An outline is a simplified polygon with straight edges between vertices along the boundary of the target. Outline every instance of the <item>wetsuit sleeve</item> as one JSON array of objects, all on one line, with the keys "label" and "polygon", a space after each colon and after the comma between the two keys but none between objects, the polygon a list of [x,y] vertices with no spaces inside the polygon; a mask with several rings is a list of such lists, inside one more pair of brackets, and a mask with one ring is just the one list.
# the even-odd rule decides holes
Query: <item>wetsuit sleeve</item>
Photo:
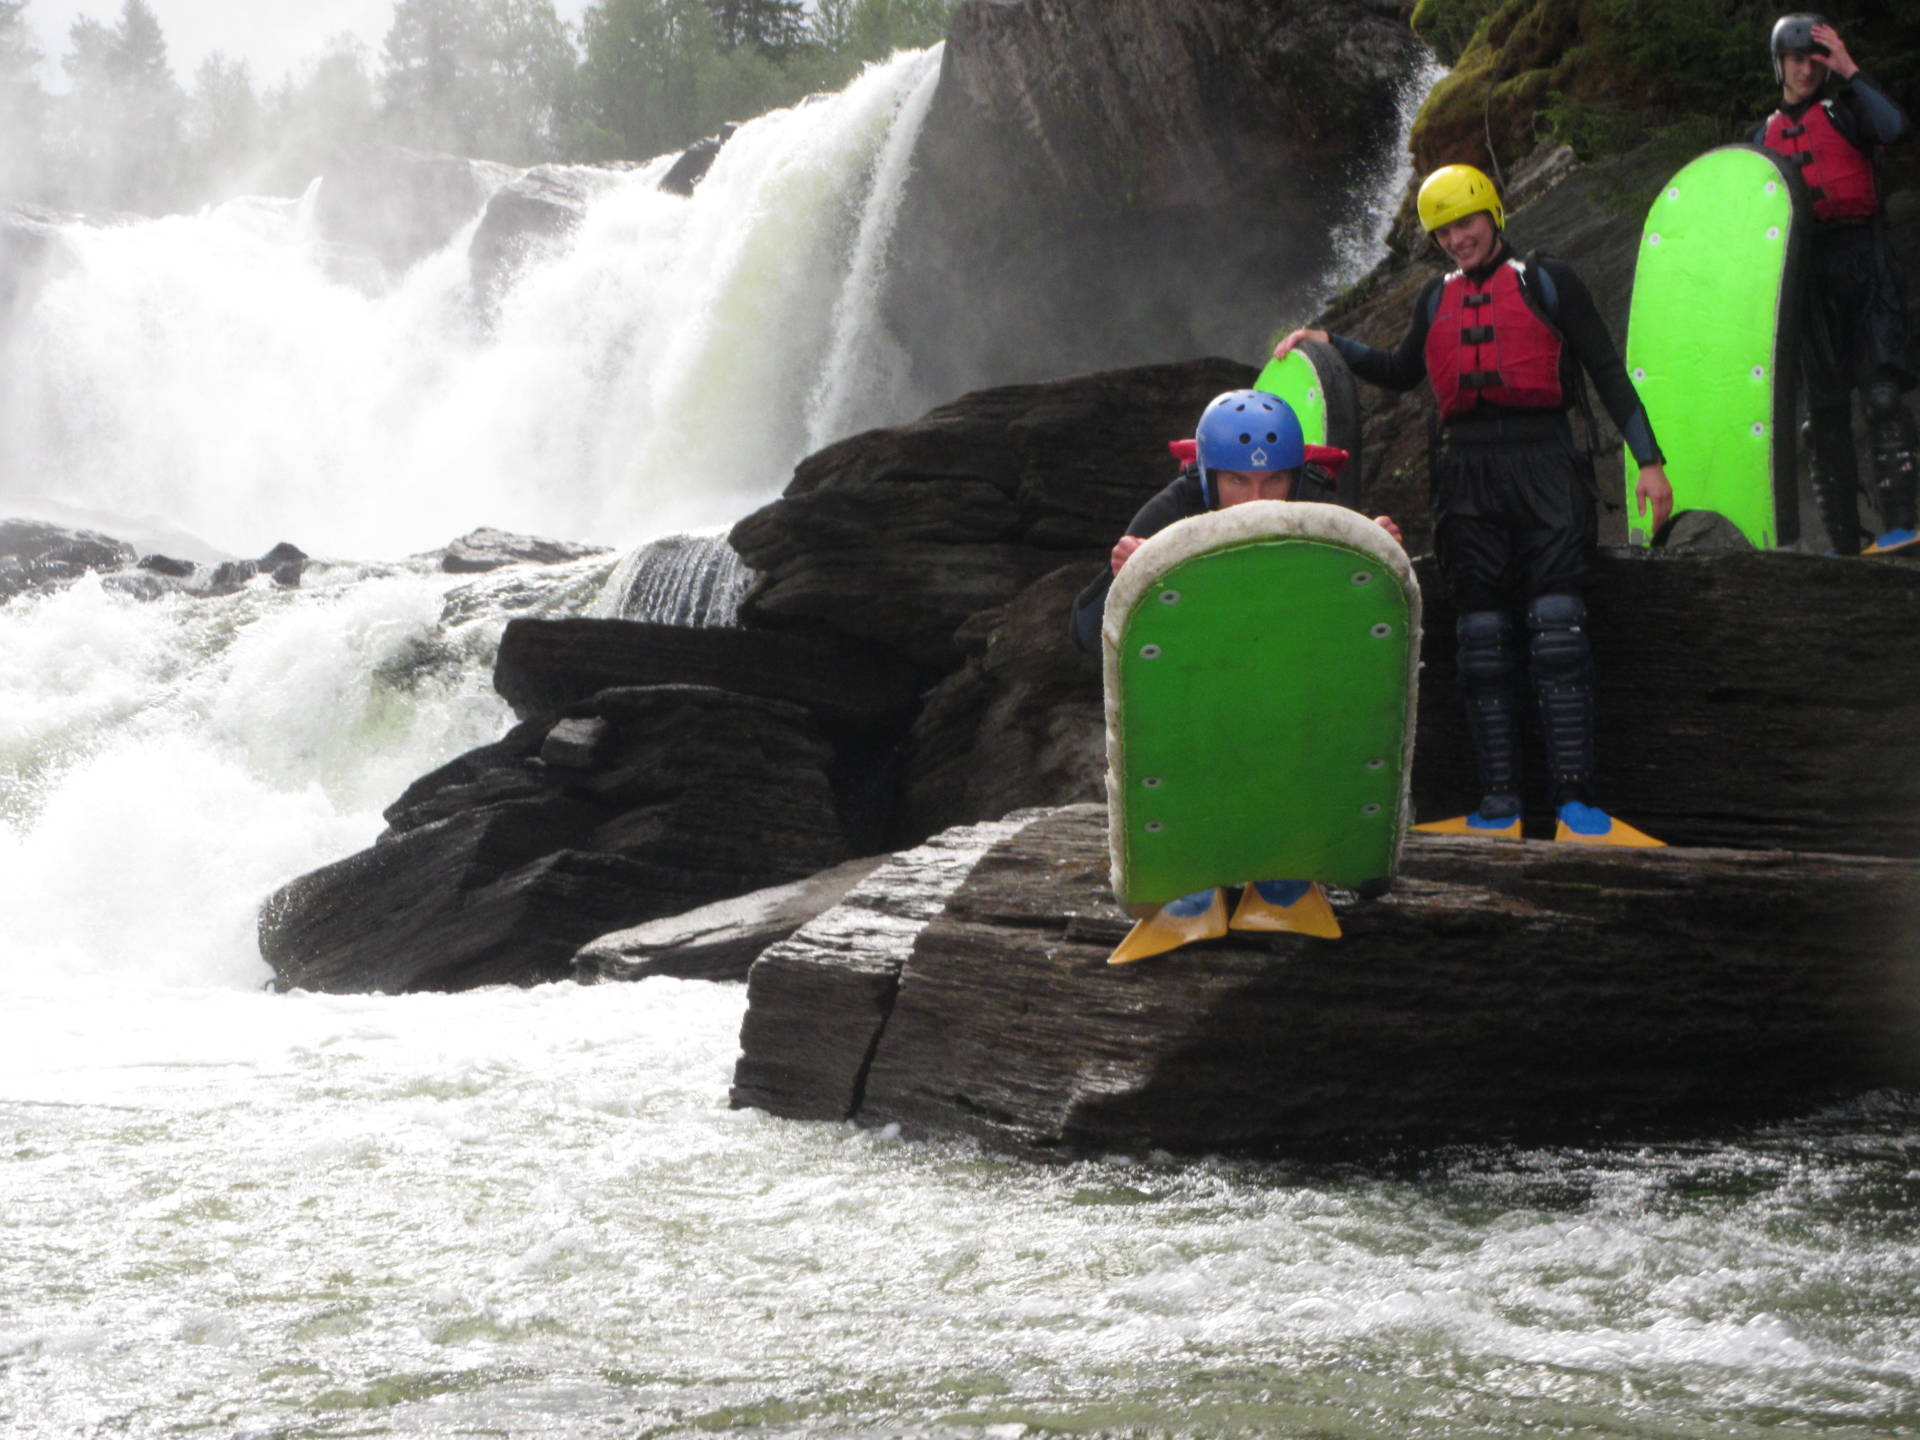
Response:
[{"label": "wetsuit sleeve", "polygon": [[1602,402],[1639,466],[1665,463],[1645,410],[1587,287],[1567,265],[1551,258],[1537,261],[1550,275],[1558,299],[1554,319],[1573,354],[1592,381]]},{"label": "wetsuit sleeve", "polygon": [[[1863,148],[1892,144],[1904,138],[1910,129],[1909,119],[1900,106],[1882,91],[1861,71],[1853,76],[1843,103],[1835,105],[1836,128],[1847,129],[1848,137]],[[1842,115],[1854,123],[1849,127],[1840,119]]]},{"label": "wetsuit sleeve", "polygon": [[1392,349],[1379,349],[1342,335],[1330,335],[1330,341],[1357,377],[1387,389],[1405,391],[1420,383],[1426,376],[1425,347],[1433,292],[1443,283],[1442,277],[1433,277],[1416,296],[1410,327]]},{"label": "wetsuit sleeve", "polygon": [[[1178,478],[1158,492],[1141,507],[1123,533],[1144,538],[1189,515],[1200,513],[1205,507],[1196,472],[1190,465]],[[1071,619],[1071,633],[1078,648],[1089,653],[1098,653],[1104,605],[1114,576],[1109,567],[1082,591],[1075,601]]]}]

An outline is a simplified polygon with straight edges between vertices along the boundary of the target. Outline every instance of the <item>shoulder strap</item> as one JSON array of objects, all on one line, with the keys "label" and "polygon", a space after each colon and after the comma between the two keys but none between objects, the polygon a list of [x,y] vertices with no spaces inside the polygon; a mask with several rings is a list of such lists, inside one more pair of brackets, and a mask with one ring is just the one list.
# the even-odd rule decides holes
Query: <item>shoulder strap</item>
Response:
[{"label": "shoulder strap", "polygon": [[1534,251],[1519,260],[1510,261],[1518,273],[1522,285],[1543,315],[1549,320],[1557,324],[1559,298],[1557,288],[1550,274],[1540,262],[1550,257],[1543,251]]}]

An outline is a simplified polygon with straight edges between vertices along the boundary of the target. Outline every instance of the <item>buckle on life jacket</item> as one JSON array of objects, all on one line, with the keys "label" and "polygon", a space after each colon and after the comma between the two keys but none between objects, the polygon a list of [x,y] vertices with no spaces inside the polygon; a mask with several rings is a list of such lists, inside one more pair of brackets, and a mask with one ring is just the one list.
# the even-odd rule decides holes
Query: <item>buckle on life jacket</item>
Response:
[{"label": "buckle on life jacket", "polygon": [[1806,133],[1807,127],[1803,124],[1797,125],[1789,124],[1781,127],[1780,134],[1788,138],[1796,138]]},{"label": "buckle on life jacket", "polygon": [[1462,377],[1461,382],[1464,388],[1477,390],[1502,386],[1503,380],[1498,370],[1478,370],[1466,372]]},{"label": "buckle on life jacket", "polygon": [[1494,340],[1495,327],[1489,324],[1461,328],[1461,340],[1463,344],[1478,346],[1490,343]]},{"label": "buckle on life jacket", "polygon": [[1462,304],[1467,307],[1477,307],[1491,304],[1494,298],[1493,294],[1487,290],[1479,292],[1470,293],[1462,297]]}]

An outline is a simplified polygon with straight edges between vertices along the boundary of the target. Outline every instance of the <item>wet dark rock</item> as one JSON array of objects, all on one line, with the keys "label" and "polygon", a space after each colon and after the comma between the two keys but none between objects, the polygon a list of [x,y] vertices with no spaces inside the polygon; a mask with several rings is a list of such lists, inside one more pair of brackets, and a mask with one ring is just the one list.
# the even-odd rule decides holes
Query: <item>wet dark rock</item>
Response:
[{"label": "wet dark rock", "polygon": [[841,901],[850,890],[887,861],[887,856],[856,859],[796,882],[759,891],[603,936],[581,949],[574,960],[574,978],[582,982],[638,980],[658,975],[724,981],[743,980],[756,957]]},{"label": "wet dark rock", "polygon": [[1079,651],[1070,639],[1065,619],[1079,590],[1099,572],[1099,561],[1086,561],[1055,570],[997,609],[980,613],[961,626],[956,638],[967,658],[928,692],[903,749],[901,795],[904,830],[916,836],[1038,805],[1056,805],[1104,795],[1104,719],[1099,658]]},{"label": "wet dark rock", "polygon": [[508,167],[452,156],[421,153],[386,145],[369,145],[341,151],[327,167],[314,204],[314,221],[321,239],[372,253],[390,273],[398,273],[448,244],[459,230],[481,212],[491,193],[515,173]]},{"label": "wet dark rock", "polygon": [[530,260],[558,249],[577,228],[592,200],[617,183],[629,167],[542,165],[526,171],[491,193],[469,246],[469,262],[474,292],[489,303],[498,299]]},{"label": "wet dark rock", "polygon": [[715,135],[697,142],[681,154],[658,184],[659,190],[682,196],[690,196],[707,174],[722,147],[738,127],[728,123]]},{"label": "wet dark rock", "polygon": [[259,575],[268,575],[275,584],[284,588],[298,588],[308,566],[309,557],[295,546],[282,541],[257,560],[240,560],[223,562],[214,567],[202,592],[214,596],[236,593]]},{"label": "wet dark rock", "polygon": [[890,859],[849,892],[843,901],[760,955],[749,973],[749,1002],[732,1089],[732,1103],[798,1119],[845,1119],[857,1112],[865,1076],[892,1009],[900,975],[922,930],[935,918],[987,848],[1014,835],[1027,821],[1018,819],[955,829]]},{"label": "wet dark rock", "polygon": [[1423,53],[1395,4],[1345,0],[1283,10],[1243,0],[970,0],[954,10],[939,77],[898,221],[884,304],[896,334],[928,337],[911,355],[920,393],[943,398],[988,384],[1208,354],[1258,355],[1279,319],[1301,310],[1333,259],[1335,232],[1360,218],[1382,162],[1398,145],[1398,98]]},{"label": "wet dark rock", "polygon": [[728,628],[708,629],[579,617],[562,619],[513,619],[502,634],[495,670],[495,687],[522,718],[561,708],[612,686],[675,684],[702,685],[806,706],[832,734],[894,734],[904,728],[916,705],[917,673],[913,667],[837,636],[771,633]]},{"label": "wet dark rock", "polygon": [[[271,897],[261,913],[260,944],[280,987],[335,991],[455,990],[491,983],[529,983],[566,977],[578,949],[597,936],[717,900],[810,876],[847,858],[849,850],[826,771],[832,752],[804,709],[697,686],[654,686],[606,690],[557,715],[518,726],[499,743],[468,753],[418,781],[387,811],[391,829],[367,850],[295,880]],[[561,744],[570,763],[555,765],[542,757],[556,727],[572,725]]]},{"label": "wet dark rock", "polygon": [[189,578],[196,572],[197,566],[192,561],[156,554],[140,557],[138,568],[158,576],[175,579]]},{"label": "wet dark rock", "polygon": [[135,559],[133,546],[94,531],[74,530],[34,520],[0,520],[0,603],[29,590],[57,589],[88,573],[117,571]]},{"label": "wet dark rock", "polygon": [[481,527],[452,542],[440,554],[440,568],[447,573],[480,573],[519,563],[558,564],[607,553],[608,547],[555,540],[512,533],[489,527]]},{"label": "wet dark rock", "polygon": [[64,217],[38,206],[0,200],[0,332],[4,330],[15,313],[55,262],[59,249],[57,226]]},{"label": "wet dark rock", "polygon": [[801,463],[783,498],[738,522],[730,534],[732,545],[759,576],[740,607],[745,623],[769,628],[823,626],[944,671],[962,659],[958,627],[979,613],[1003,605],[1039,578],[1096,546],[1104,554],[1144,498],[1175,473],[1165,442],[1188,435],[1204,404],[1220,391],[1250,382],[1252,368],[1223,360],[1204,360],[979,391],[901,427],[867,432],[826,448]]},{"label": "wet dark rock", "polygon": [[1236,936],[1128,967],[1104,963],[1128,924],[1109,896],[1104,808],[1084,805],[948,836],[895,861],[754,965],[732,1100],[786,1115],[902,1125],[910,1135],[967,1135],[1029,1152],[1362,1152],[1456,1141],[1560,1140],[1714,1126],[1801,1110],[1834,1097],[1920,1080],[1920,968],[1906,939],[1920,913],[1920,868],[1913,861],[1709,850],[1630,851],[1413,836],[1395,893],[1369,905],[1340,902],[1343,940]]}]

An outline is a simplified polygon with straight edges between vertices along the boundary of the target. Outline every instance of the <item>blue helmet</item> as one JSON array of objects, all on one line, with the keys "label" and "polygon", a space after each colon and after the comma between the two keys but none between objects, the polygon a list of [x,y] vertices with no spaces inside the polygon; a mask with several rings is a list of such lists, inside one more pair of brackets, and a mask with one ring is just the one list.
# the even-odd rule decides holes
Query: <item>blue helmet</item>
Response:
[{"label": "blue helmet", "polygon": [[1203,493],[1210,509],[1218,502],[1212,477],[1214,471],[1263,472],[1296,469],[1305,461],[1302,427],[1291,407],[1281,398],[1258,390],[1236,390],[1217,396],[1204,411],[1196,429],[1196,456]]}]

